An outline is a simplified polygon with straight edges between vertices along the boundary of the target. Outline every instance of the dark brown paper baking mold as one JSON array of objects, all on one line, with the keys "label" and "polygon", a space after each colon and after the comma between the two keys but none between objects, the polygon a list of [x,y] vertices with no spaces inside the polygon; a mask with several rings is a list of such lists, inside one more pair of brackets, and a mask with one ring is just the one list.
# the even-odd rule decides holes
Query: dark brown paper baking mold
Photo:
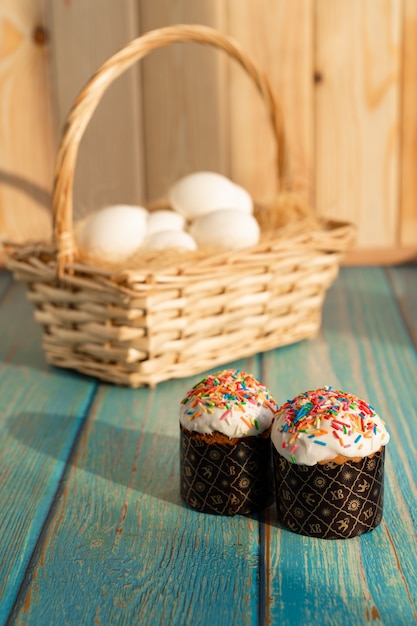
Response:
[{"label": "dark brown paper baking mold", "polygon": [[207,442],[201,438],[180,429],[180,490],[182,499],[191,507],[201,512],[224,515],[248,514],[264,508],[273,502],[273,477],[271,443],[269,437],[247,437],[238,440],[234,439],[232,443]]},{"label": "dark brown paper baking mold", "polygon": [[331,463],[310,466],[293,464],[278,454],[274,447],[273,451],[278,520],[291,530],[299,534],[326,539],[346,539],[369,532],[378,526],[382,519],[384,488],[384,459],[385,447],[370,457],[366,457],[358,461],[348,460],[341,464]]}]

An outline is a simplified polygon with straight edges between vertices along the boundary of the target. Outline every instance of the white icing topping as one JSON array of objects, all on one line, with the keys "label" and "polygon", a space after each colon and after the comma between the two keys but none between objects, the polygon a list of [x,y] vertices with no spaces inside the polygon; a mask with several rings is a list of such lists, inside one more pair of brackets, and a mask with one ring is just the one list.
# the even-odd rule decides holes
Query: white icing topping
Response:
[{"label": "white icing topping", "polygon": [[255,436],[260,434],[270,427],[277,407],[276,403],[265,386],[258,381],[252,376],[238,370],[223,370],[200,381],[194,388],[190,390],[181,402],[179,416],[181,425],[189,431],[207,434],[216,432],[226,435],[230,438],[238,437]]},{"label": "white icing topping", "polygon": [[277,412],[271,434],[272,441],[279,454],[293,463],[312,466],[320,462],[333,459],[339,455],[350,457],[365,457],[387,444],[390,438],[383,421],[372,408],[354,395],[325,387],[314,391],[308,391],[285,403]]}]

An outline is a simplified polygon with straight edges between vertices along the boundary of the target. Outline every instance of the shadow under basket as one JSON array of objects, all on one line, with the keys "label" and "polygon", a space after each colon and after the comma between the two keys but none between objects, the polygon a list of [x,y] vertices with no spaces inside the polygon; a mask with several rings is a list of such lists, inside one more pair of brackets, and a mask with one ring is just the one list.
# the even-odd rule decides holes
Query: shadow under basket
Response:
[{"label": "shadow under basket", "polygon": [[[6,244],[7,262],[16,279],[28,282],[28,296],[35,306],[35,317],[43,328],[43,344],[48,362],[57,366],[73,369],[109,382],[136,387],[155,384],[164,380],[191,376],[243,357],[315,336],[319,330],[325,293],[337,275],[342,256],[353,242],[354,230],[351,224],[316,220],[314,228],[296,229],[277,228],[276,212],[282,198],[289,195],[283,127],[279,108],[267,78],[236,41],[208,27],[181,25],[154,30],[133,41],[106,62],[91,79],[76,100],[69,115],[56,161],[53,201],[54,236],[50,244]],[[225,252],[170,253],[159,257],[157,262],[145,257],[124,268],[113,268],[81,256],[75,245],[72,199],[72,190],[79,143],[97,105],[109,85],[132,64],[156,48],[188,40],[221,48],[240,63],[253,80],[266,104],[277,145],[277,173],[280,192],[276,206],[262,209],[260,244],[244,250]]]}]

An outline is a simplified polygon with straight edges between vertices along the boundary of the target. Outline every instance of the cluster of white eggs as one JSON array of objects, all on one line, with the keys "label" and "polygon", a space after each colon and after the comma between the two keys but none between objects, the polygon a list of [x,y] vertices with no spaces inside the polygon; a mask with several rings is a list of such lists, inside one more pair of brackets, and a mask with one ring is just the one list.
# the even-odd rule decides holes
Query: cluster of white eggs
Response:
[{"label": "cluster of white eggs", "polygon": [[172,185],[168,193],[168,209],[149,211],[142,207],[129,205],[117,205],[106,207],[87,217],[76,231],[77,245],[82,252],[100,256],[108,260],[120,262],[142,250],[161,250],[171,248],[183,250],[193,250],[206,247],[222,250],[235,250],[257,245],[260,235],[260,227],[253,214],[253,200],[245,189],[231,181],[226,177],[214,172],[198,172],[184,177]]}]

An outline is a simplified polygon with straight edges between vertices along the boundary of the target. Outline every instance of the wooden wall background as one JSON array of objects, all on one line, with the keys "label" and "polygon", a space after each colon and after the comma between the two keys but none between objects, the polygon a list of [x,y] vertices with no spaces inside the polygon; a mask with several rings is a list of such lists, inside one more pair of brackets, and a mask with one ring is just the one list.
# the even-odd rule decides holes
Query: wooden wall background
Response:
[{"label": "wooden wall background", "polygon": [[[55,150],[69,107],[86,80],[104,60],[137,35],[153,28],[176,23],[199,23],[211,25],[238,38],[269,74],[280,99],[285,116],[294,186],[309,198],[316,210],[327,216],[354,221],[358,227],[358,242],[348,261],[356,263],[399,262],[417,257],[417,0],[158,0],[0,0],[0,241],[49,234],[50,225],[48,212]],[[265,201],[274,194],[274,147],[263,106],[249,79],[221,53],[192,43],[157,51],[122,77],[108,90],[85,134],[77,167],[75,197],[78,215],[112,202],[146,202],[163,196],[171,182],[183,174],[200,168],[220,171],[247,187],[254,197]]]}]

